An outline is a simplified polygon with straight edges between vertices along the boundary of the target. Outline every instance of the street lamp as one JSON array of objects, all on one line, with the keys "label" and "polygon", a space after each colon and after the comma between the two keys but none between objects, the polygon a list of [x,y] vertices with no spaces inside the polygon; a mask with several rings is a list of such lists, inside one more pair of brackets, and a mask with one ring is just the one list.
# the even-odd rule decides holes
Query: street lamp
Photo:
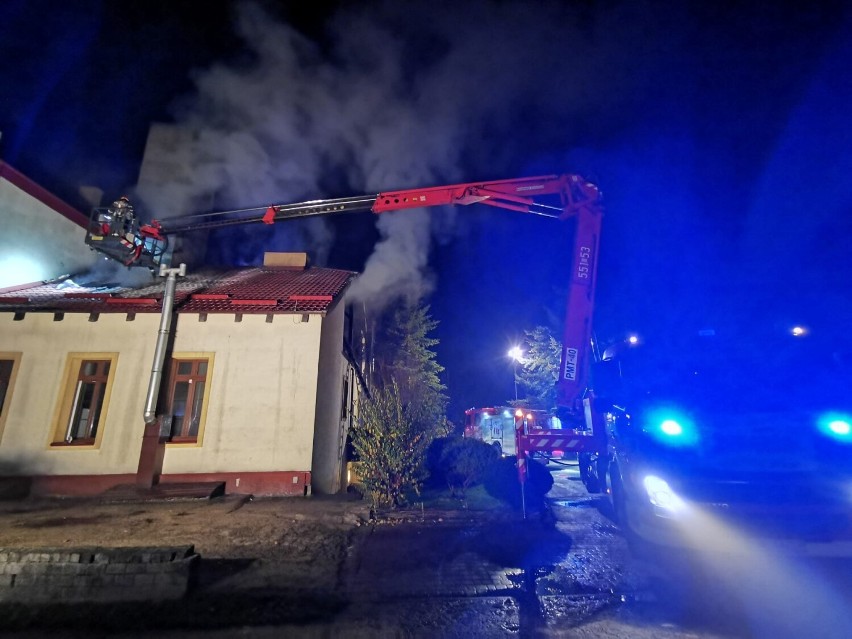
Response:
[{"label": "street lamp", "polygon": [[513,373],[515,396],[515,400],[518,401],[517,365],[519,361],[521,363],[523,356],[523,350],[518,346],[514,346],[508,351],[508,355],[513,361]]}]

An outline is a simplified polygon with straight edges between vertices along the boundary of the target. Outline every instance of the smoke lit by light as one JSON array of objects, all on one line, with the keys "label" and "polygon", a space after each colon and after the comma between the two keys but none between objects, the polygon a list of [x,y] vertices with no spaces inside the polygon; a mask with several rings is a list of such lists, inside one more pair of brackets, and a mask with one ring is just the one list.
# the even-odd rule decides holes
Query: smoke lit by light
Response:
[{"label": "smoke lit by light", "polygon": [[[702,569],[714,583],[720,583],[737,598],[747,619],[754,637],[796,637],[800,636],[845,637],[852,626],[852,615],[847,601],[825,578],[803,559],[804,545],[786,547],[783,541],[773,542],[751,535],[727,523],[717,516],[690,503],[689,508],[673,518],[665,519],[691,550],[700,563]],[[832,552],[829,544],[825,552]]]},{"label": "smoke lit by light", "polygon": [[41,281],[50,278],[53,274],[48,271],[45,265],[40,263],[31,257],[23,255],[13,255],[4,257],[0,261],[0,288],[14,285],[25,284]]}]

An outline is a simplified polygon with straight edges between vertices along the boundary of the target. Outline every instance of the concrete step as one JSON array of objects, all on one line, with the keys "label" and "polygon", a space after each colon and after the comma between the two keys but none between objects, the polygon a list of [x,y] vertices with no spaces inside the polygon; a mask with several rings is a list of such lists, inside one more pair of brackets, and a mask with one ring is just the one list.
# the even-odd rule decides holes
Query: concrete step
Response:
[{"label": "concrete step", "polygon": [[116,486],[102,493],[101,498],[110,501],[122,501],[176,499],[208,499],[225,495],[225,482],[213,481],[211,482],[177,482],[171,483],[167,482],[148,487],[141,487],[134,484],[124,484]]}]

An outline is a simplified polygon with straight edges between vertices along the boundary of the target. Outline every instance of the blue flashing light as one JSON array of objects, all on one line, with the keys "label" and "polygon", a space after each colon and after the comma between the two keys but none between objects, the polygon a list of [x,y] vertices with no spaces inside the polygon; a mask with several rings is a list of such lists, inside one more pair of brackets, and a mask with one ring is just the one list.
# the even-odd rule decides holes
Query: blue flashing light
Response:
[{"label": "blue flashing light", "polygon": [[825,413],[818,419],[818,427],[822,433],[841,442],[852,444],[852,415],[837,413]]},{"label": "blue flashing light", "polygon": [[679,422],[673,419],[665,419],[660,425],[660,430],[665,434],[671,436],[679,436],[683,434],[683,428]]},{"label": "blue flashing light", "polygon": [[643,421],[643,430],[663,444],[674,447],[695,445],[699,440],[699,432],[692,418],[683,411],[670,407],[657,407],[645,413]]}]

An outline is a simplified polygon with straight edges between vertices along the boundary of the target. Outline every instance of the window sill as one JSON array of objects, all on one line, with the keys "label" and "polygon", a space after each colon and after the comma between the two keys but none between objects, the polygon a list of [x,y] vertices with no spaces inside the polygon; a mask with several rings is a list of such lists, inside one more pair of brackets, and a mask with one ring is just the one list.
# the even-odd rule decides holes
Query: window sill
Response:
[{"label": "window sill", "polygon": [[64,448],[65,447],[94,447],[97,441],[93,438],[81,438],[79,439],[75,439],[70,442],[64,441],[57,442],[53,442],[49,445],[52,447]]},{"label": "window sill", "polygon": [[198,442],[197,437],[172,437],[165,442],[168,444],[197,444]]}]

